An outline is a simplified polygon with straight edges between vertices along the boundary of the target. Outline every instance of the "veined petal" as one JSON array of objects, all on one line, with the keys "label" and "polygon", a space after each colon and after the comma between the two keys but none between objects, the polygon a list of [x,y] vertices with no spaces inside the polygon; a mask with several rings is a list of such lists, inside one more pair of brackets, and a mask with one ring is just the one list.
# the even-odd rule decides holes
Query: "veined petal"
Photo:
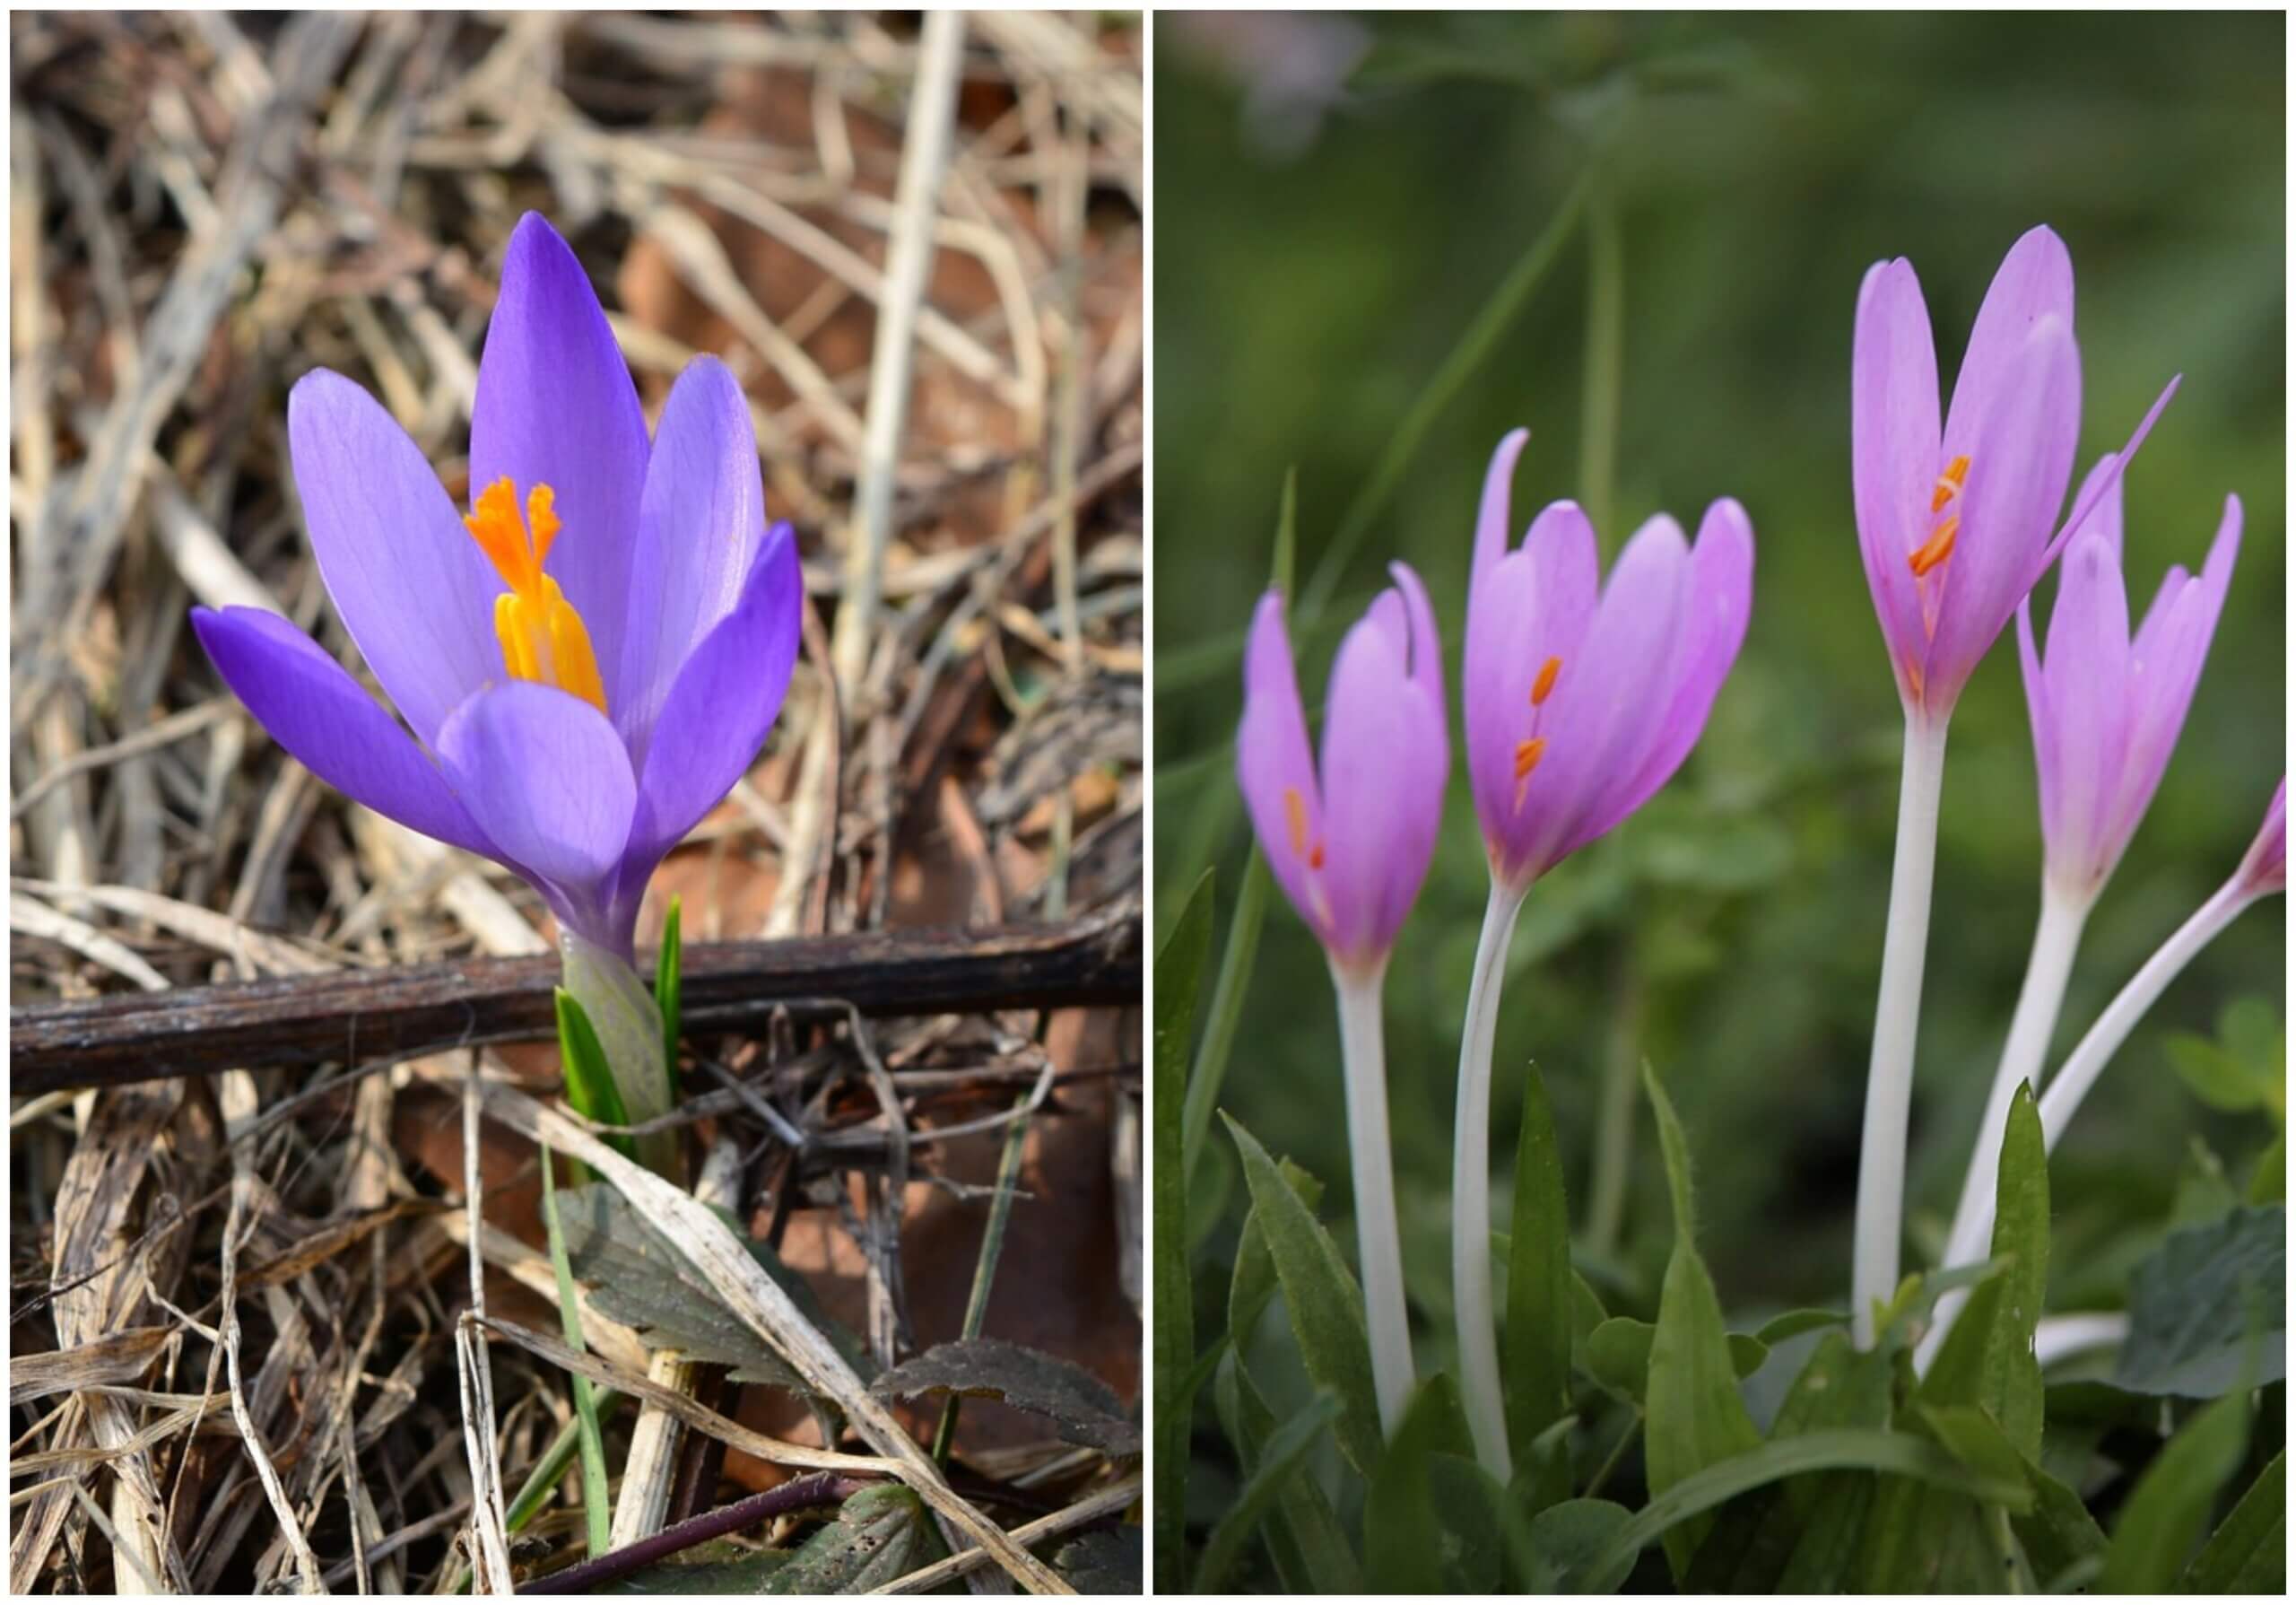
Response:
[{"label": "veined petal", "polygon": [[451,716],[441,730],[436,749],[457,798],[505,857],[538,879],[562,917],[602,898],[629,838],[637,791],[626,753],[611,723],[587,702],[552,686],[520,680],[479,693]]},{"label": "veined petal", "polygon": [[648,455],[646,424],[632,379],[589,280],[566,242],[538,214],[528,213],[517,226],[508,248],[500,295],[484,342],[472,418],[471,483],[481,487],[507,475],[522,500],[537,483],[552,485],[561,526],[546,566],[587,626],[611,710],[621,700],[625,628]]},{"label": "veined petal", "polygon": [[1578,663],[1558,681],[1547,707],[1546,742],[1539,765],[1527,778],[1523,812],[1538,816],[1526,858],[1540,872],[1614,824],[1617,815],[1608,812],[1614,786],[1639,766],[1653,741],[1655,728],[1670,697],[1678,652],[1690,550],[1679,525],[1663,513],[1648,520],[1627,544],[1610,571]]},{"label": "veined petal", "polygon": [[1349,630],[1335,659],[1327,695],[1320,772],[1326,861],[1321,885],[1331,907],[1329,948],[1341,957],[1361,960],[1388,948],[1425,873],[1439,817],[1440,791],[1425,794],[1423,744],[1429,710],[1386,628],[1370,615]]},{"label": "veined petal", "polygon": [[644,479],[636,558],[631,567],[620,698],[609,709],[641,772],[647,761],[648,738],[681,669],[705,637],[741,603],[766,530],[765,503],[754,435],[745,398],[730,371],[713,356],[693,361],[679,377],[665,405]]},{"label": "veined petal", "polygon": [[2068,252],[2054,231],[2042,224],[2022,235],[2005,256],[1979,309],[1957,378],[1944,430],[1944,455],[1975,454],[1987,446],[1991,430],[1986,426],[1996,388],[2012,380],[2032,331],[2052,318],[2070,332],[2074,327],[2074,277]]},{"label": "veined petal", "polygon": [[1510,847],[1519,833],[1520,817],[1513,807],[1517,746],[1534,711],[1527,703],[1533,669],[1526,667],[1541,648],[1535,587],[1536,566],[1530,550],[1509,552],[1472,581],[1461,674],[1464,728],[1469,779],[1484,840],[1497,859],[1512,860]]},{"label": "veined petal", "polygon": [[1590,520],[1578,502],[1559,500],[1544,509],[1534,520],[1522,545],[1532,569],[1530,633],[1520,652],[1525,695],[1549,658],[1561,659],[1556,678],[1570,672],[1583,649],[1598,602],[1600,580],[1596,536]]},{"label": "veined petal", "polygon": [[422,833],[475,853],[499,857],[494,845],[457,800],[437,767],[408,732],[331,657],[286,619],[261,609],[234,606],[217,611],[197,606],[191,613],[195,632],[225,684],[278,743],[314,774],[354,800]]},{"label": "veined petal", "polygon": [[2078,883],[2094,883],[2107,843],[2107,815],[2114,799],[2126,749],[2129,707],[2127,620],[2124,586],[2117,556],[2104,536],[2092,533],[2077,539],[2061,565],[2062,580],[2051,620],[2042,670],[2056,745],[2057,773],[2054,796],[2043,798],[2051,868]]},{"label": "veined petal", "polygon": [[1924,703],[1935,713],[1949,711],[1969,676],[2036,581],[2057,510],[2064,501],[2078,429],[2080,364],[2069,329],[2061,321],[2045,318],[2028,338],[2022,353],[1990,390],[1991,410],[1979,434],[1961,499],[1961,531],[1952,555],[1931,571],[1928,582],[1940,587],[1935,628],[1924,667]]},{"label": "veined petal", "polygon": [[289,395],[288,430],[292,467],[311,543],[329,595],[359,650],[416,736],[431,742],[448,714],[475,690],[504,675],[493,623],[493,599],[504,588],[465,529],[436,473],[414,442],[370,395],[344,376],[321,369],[305,375]]},{"label": "veined petal", "polygon": [[640,764],[636,821],[630,833],[624,879],[635,871],[639,893],[657,861],[726,795],[754,759],[781,707],[799,647],[804,597],[796,539],[788,524],[777,525],[755,556],[738,605],[715,625],[683,663]]},{"label": "veined petal", "polygon": [[1257,603],[1246,654],[1244,709],[1237,739],[1237,776],[1264,855],[1274,877],[1302,918],[1326,945],[1330,944],[1329,907],[1317,859],[1327,859],[1320,792],[1284,619],[1285,600],[1272,589]]},{"label": "veined petal", "polygon": [[1520,454],[1529,440],[1529,430],[1519,427],[1504,436],[1491,459],[1481,500],[1471,569],[1471,589],[1508,552],[1511,537],[1509,514],[1512,479]]},{"label": "veined petal", "polygon": [[1715,502],[1707,511],[1691,554],[1683,605],[1683,639],[1671,695],[1649,751],[1631,780],[1605,808],[1616,820],[1637,809],[1677,771],[1701,734],[1714,702],[1743,642],[1750,617],[1754,547],[1751,520],[1738,502],[1726,498]]},{"label": "veined petal", "polygon": [[1854,338],[1852,382],[1853,499],[1862,557],[1892,667],[1909,698],[1916,694],[1908,675],[1924,653],[1921,611],[1908,557],[1930,538],[1932,495],[1941,464],[1937,371],[1931,327],[1911,264],[1901,258],[1874,265],[1860,288]]}]

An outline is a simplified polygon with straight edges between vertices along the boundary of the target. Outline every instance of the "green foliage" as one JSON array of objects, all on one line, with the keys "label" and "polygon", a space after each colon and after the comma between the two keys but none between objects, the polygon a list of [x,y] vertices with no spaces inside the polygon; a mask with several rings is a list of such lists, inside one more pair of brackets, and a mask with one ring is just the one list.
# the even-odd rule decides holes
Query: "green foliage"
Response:
[{"label": "green foliage", "polygon": [[1365,1583],[1370,1592],[1387,1593],[1490,1593],[1497,1589],[1502,1548],[1500,1530],[1506,1497],[1474,1466],[1472,1442],[1455,1380],[1440,1373],[1420,1383],[1378,1470],[1370,1478],[1364,1551]]},{"label": "green foliage", "polygon": [[2043,1383],[2033,1344],[2047,1286],[2049,1217],[2047,1155],[2035,1098],[2028,1086],[2020,1087],[2010,1107],[1998,1164],[1993,1254],[2006,1269],[1975,1289],[1923,1382],[1919,1399],[1933,1409],[1966,1406],[1983,1410],[2007,1436],[2018,1454],[2038,1459],[2041,1445]]},{"label": "green foliage", "polygon": [[2272,1459],[2196,1557],[2177,1585],[2179,1592],[2280,1596],[2285,1594],[2286,1551],[2286,1469],[2284,1449]]},{"label": "green foliage", "polygon": [[1199,1563],[1195,1590],[1207,1594],[1222,1592],[1231,1570],[1288,1483],[1293,1479],[1317,1437],[1340,1417],[1341,1402],[1327,1393],[1318,1393],[1308,1405],[1268,1435],[1261,1448],[1258,1461],[1235,1503],[1213,1531]]},{"label": "green foliage", "polygon": [[680,1099],[679,1065],[682,1032],[682,897],[674,894],[669,902],[657,962],[655,998],[663,1023],[665,1065],[670,1084],[670,1100],[674,1106]]},{"label": "green foliage", "polygon": [[2136,1268],[2130,1283],[2131,1329],[2113,1378],[2115,1385],[2137,1392],[2208,1398],[2236,1385],[2256,1386],[2285,1375],[2285,1206],[2235,1208],[2214,1222],[2176,1232]]},{"label": "green foliage", "polygon": [[1189,1372],[1195,1352],[1194,1317],[1188,1253],[1187,1173],[1178,1114],[1185,1103],[1187,1058],[1200,983],[1210,941],[1214,900],[1213,871],[1205,870],[1184,905],[1155,961],[1152,1085],[1153,1329],[1152,1363],[1166,1383],[1162,1408],[1154,1414],[1154,1563],[1157,1574],[1171,1588],[1186,1574],[1185,1518],[1189,1426],[1193,1400],[1173,1385]]},{"label": "green foliage", "polygon": [[[604,1554],[608,1547],[612,1515],[599,1411],[590,1382],[578,1375],[570,1378],[577,1417],[581,1468],[581,1478],[588,1551],[593,1557]],[[586,1349],[576,1289],[559,1211],[552,1153],[546,1144],[539,1149],[543,1182],[543,1211],[564,1339],[578,1354]]]},{"label": "green foliage", "polygon": [[1534,1064],[1525,1077],[1525,1106],[1518,1144],[1509,1242],[1504,1355],[1510,1446],[1516,1461],[1527,1459],[1530,1444],[1564,1415],[1569,1408],[1571,1364],[1573,1287],[1562,1157],[1541,1073]]},{"label": "green foliage", "polygon": [[[1308,1432],[1298,1452],[1290,1452],[1290,1441],[1277,1442],[1277,1421],[1234,1351],[1222,1356],[1214,1385],[1222,1426],[1236,1447],[1248,1475],[1257,1477],[1266,1470],[1278,1500],[1262,1532],[1285,1592],[1344,1595],[1360,1591],[1354,1553],[1305,1456],[1318,1435]],[[1318,1393],[1308,1408],[1318,1414],[1318,1425],[1337,1417],[1337,1400]],[[1285,1451],[1281,1463],[1269,1471],[1271,1452]]]},{"label": "green foliage", "polygon": [[1337,1398],[1342,1410],[1335,1430],[1340,1447],[1360,1473],[1373,1475],[1383,1453],[1383,1437],[1375,1394],[1361,1292],[1334,1242],[1257,1142],[1232,1117],[1226,1121],[1242,1160],[1254,1210],[1281,1284],[1299,1351],[1310,1377]]},{"label": "green foliage", "polygon": [[2262,997],[2245,997],[2227,1005],[2221,1014],[2214,1040],[2190,1034],[2172,1034],[2165,1042],[2172,1065],[2193,1095],[2213,1108],[2231,1113],[2263,1108],[2278,1126],[2285,1126],[2285,1034],[2274,1004]]},{"label": "green foliage", "polygon": [[[618,1127],[629,1124],[626,1110],[595,1030],[580,1003],[563,987],[554,990],[556,1016],[568,1100],[576,1112],[602,1125]],[[603,1138],[624,1156],[636,1157],[635,1139],[616,1131]]]},{"label": "green foliage", "polygon": [[2105,1592],[2143,1593],[2164,1592],[2184,1569],[2216,1497],[2238,1469],[2247,1447],[2251,1405],[2245,1388],[2205,1406],[2176,1434],[2141,1478],[2114,1526],[2100,1585]]}]

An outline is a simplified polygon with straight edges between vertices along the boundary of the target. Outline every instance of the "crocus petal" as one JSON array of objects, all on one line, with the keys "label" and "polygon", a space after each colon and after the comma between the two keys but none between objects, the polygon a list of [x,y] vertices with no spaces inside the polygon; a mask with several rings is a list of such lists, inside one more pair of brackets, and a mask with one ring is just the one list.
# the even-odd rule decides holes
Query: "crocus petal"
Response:
[{"label": "crocus petal", "polygon": [[522,217],[508,247],[500,296],[485,337],[472,419],[471,481],[474,493],[501,477],[512,479],[521,502],[537,483],[553,487],[556,514],[563,523],[545,565],[586,624],[611,709],[622,697],[624,628],[648,456],[646,424],[634,384],[589,280],[566,242],[538,214]]},{"label": "crocus petal", "polygon": [[2009,381],[2022,363],[2023,350],[2033,330],[2052,318],[2069,332],[2074,326],[2074,277],[2068,252],[2055,231],[2042,224],[2023,234],[2006,254],[1980,306],[1957,378],[1944,431],[1943,454],[1947,459],[1965,452],[1972,457],[1989,445],[1987,422],[1995,389]]},{"label": "crocus petal", "polygon": [[634,869],[640,885],[663,854],[686,834],[732,788],[752,763],[781,707],[799,647],[804,595],[796,544],[788,524],[777,525],[757,553],[739,604],[715,626],[684,663],[668,696],[640,767],[637,816],[631,837],[624,878]]},{"label": "crocus petal", "polygon": [[2042,798],[2052,867],[2082,881],[2095,874],[2105,845],[2107,812],[2115,796],[2123,761],[2128,696],[2128,632],[2125,592],[2118,563],[2108,540],[2092,533],[2076,540],[2061,566],[2063,580],[2053,612],[2042,669],[2056,744],[2053,788]]},{"label": "crocus petal", "polygon": [[1521,548],[1532,566],[1530,633],[1518,655],[1524,695],[1550,657],[1561,659],[1556,680],[1572,671],[1592,623],[1599,595],[1599,567],[1596,536],[1589,519],[1577,502],[1561,500],[1544,508],[1533,522]]},{"label": "crocus petal", "polygon": [[1901,258],[1874,265],[1861,286],[1854,336],[1852,383],[1853,498],[1862,556],[1892,666],[1909,698],[1914,693],[1909,673],[1925,650],[1919,602],[1907,559],[1929,538],[1931,495],[1940,469],[1937,372],[1931,326],[1911,264]]},{"label": "crocus petal", "polygon": [[505,856],[544,884],[561,918],[578,911],[619,864],[632,822],[637,790],[625,750],[611,723],[587,702],[550,685],[516,681],[479,693],[448,718],[436,746],[448,779],[465,809]]},{"label": "crocus petal", "polygon": [[2085,510],[2078,526],[2069,526],[2074,538],[2092,534],[2103,537],[2108,543],[2116,563],[2120,561],[2124,548],[2124,525],[2121,463],[2118,454],[2108,453],[2101,456],[2084,478],[2075,498],[2075,506]]},{"label": "crocus petal", "polygon": [[1528,550],[1511,552],[1472,581],[1461,674],[1464,724],[1468,774],[1483,833],[1495,859],[1504,859],[1518,831],[1518,816],[1513,807],[1515,751],[1528,713],[1526,660],[1540,651],[1534,558]]},{"label": "crocus petal", "polygon": [[318,369],[300,379],[289,396],[288,429],[291,463],[314,553],[331,598],[378,681],[418,736],[430,742],[452,709],[504,671],[491,615],[502,585],[467,532],[422,451],[369,393],[342,375]]},{"label": "crocus petal", "polygon": [[2019,358],[2005,369],[1990,394],[1991,407],[1968,453],[1972,460],[1960,501],[1961,533],[1952,554],[1932,572],[1930,582],[1942,585],[1936,626],[1924,667],[1924,701],[1933,711],[1946,711],[2039,574],[2038,564],[2068,483],[2078,428],[2080,365],[2070,331],[2063,322],[2047,318],[2031,334]]},{"label": "crocus petal", "polygon": [[237,606],[218,611],[194,607],[191,619],[198,638],[225,684],[279,744],[320,779],[354,800],[429,837],[481,854],[495,856],[495,847],[459,803],[442,774],[406,730],[332,658],[289,621],[262,609]]},{"label": "crocus petal", "polygon": [[1518,427],[1505,436],[1494,452],[1488,467],[1479,512],[1471,570],[1470,587],[1482,583],[1484,576],[1506,554],[1510,542],[1509,512],[1512,477],[1520,455],[1529,438],[1529,430]]},{"label": "crocus petal", "polygon": [[1648,755],[1612,806],[1619,817],[1635,810],[1676,772],[1702,732],[1711,707],[1744,641],[1751,613],[1753,536],[1750,519],[1740,503],[1726,497],[1709,507],[1692,553],[1684,600],[1683,636],[1673,692]]},{"label": "crocus petal", "polygon": [[644,479],[636,558],[631,566],[619,698],[609,708],[640,770],[646,763],[647,737],[680,670],[697,646],[741,601],[766,530],[764,498],[752,426],[744,397],[730,371],[713,356],[693,361],[679,377],[665,406]]},{"label": "crocus petal", "polygon": [[[1328,908],[1309,862],[1324,831],[1320,793],[1284,617],[1284,598],[1273,589],[1262,597],[1256,610],[1246,656],[1244,711],[1237,741],[1237,777],[1268,867],[1301,917],[1328,944]],[[1293,831],[1295,807],[1300,831]]]},{"label": "crocus petal", "polygon": [[1326,862],[1320,884],[1331,908],[1328,946],[1342,958],[1362,961],[1387,948],[1425,874],[1439,818],[1440,790],[1425,795],[1427,706],[1388,631],[1369,615],[1348,632],[1335,659],[1327,695],[1320,769]]},{"label": "crocus petal", "polygon": [[1527,777],[1525,808],[1543,816],[1528,849],[1529,860],[1540,871],[1616,824],[1609,790],[1613,782],[1638,764],[1669,693],[1679,640],[1689,545],[1675,520],[1662,514],[1648,520],[1624,546],[1606,581],[1575,672],[1559,679],[1546,710],[1545,747],[1538,767]]},{"label": "crocus petal", "polygon": [[2258,833],[2245,855],[2236,877],[2237,883],[2251,896],[2283,891],[2286,884],[2286,836],[2285,807],[2286,779],[2283,775],[2274,795]]}]

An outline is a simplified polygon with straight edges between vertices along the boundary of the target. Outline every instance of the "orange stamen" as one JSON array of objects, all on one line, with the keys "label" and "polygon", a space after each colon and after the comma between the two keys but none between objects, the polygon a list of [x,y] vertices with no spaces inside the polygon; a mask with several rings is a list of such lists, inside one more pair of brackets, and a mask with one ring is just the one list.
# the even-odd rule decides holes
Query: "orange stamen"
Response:
[{"label": "orange stamen", "polygon": [[1516,780],[1519,782],[1526,780],[1541,761],[1547,746],[1547,739],[1543,737],[1535,737],[1518,744],[1514,755],[1514,772]]},{"label": "orange stamen", "polygon": [[1530,704],[1535,708],[1542,705],[1552,693],[1561,666],[1560,657],[1550,657],[1545,661],[1535,678],[1529,694]]},{"label": "orange stamen", "polygon": [[505,476],[484,487],[464,522],[509,589],[495,600],[494,621],[508,676],[554,685],[606,711],[605,696],[591,643],[581,617],[542,566],[562,524],[554,510],[554,491],[548,484],[534,484],[527,494],[524,520],[512,481]]},{"label": "orange stamen", "polygon": [[1296,788],[1287,788],[1283,793],[1287,829],[1291,849],[1295,857],[1304,858],[1308,856],[1307,831],[1308,825],[1305,806],[1300,792]]},{"label": "orange stamen", "polygon": [[1938,527],[1928,541],[1910,554],[1909,561],[1913,574],[1918,577],[1924,576],[1948,559],[1952,552],[1961,520],[1958,515],[1947,517]]},{"label": "orange stamen", "polygon": [[1964,485],[1970,461],[1966,454],[1954,457],[1936,481],[1933,493],[1932,513],[1940,512],[1961,491]]}]

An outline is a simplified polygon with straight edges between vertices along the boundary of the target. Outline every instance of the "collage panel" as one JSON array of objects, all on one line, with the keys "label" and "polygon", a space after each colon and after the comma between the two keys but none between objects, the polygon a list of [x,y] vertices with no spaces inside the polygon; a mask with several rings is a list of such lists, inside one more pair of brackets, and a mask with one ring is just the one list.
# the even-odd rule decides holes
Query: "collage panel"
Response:
[{"label": "collage panel", "polygon": [[1161,1593],[2283,1592],[2284,1479],[2285,21],[2279,15],[1746,13],[1159,13],[1155,59],[1153,473],[1154,1583]]},{"label": "collage panel", "polygon": [[10,1593],[1142,1592],[1143,957],[1146,22],[1138,13],[181,12],[11,13]]}]

